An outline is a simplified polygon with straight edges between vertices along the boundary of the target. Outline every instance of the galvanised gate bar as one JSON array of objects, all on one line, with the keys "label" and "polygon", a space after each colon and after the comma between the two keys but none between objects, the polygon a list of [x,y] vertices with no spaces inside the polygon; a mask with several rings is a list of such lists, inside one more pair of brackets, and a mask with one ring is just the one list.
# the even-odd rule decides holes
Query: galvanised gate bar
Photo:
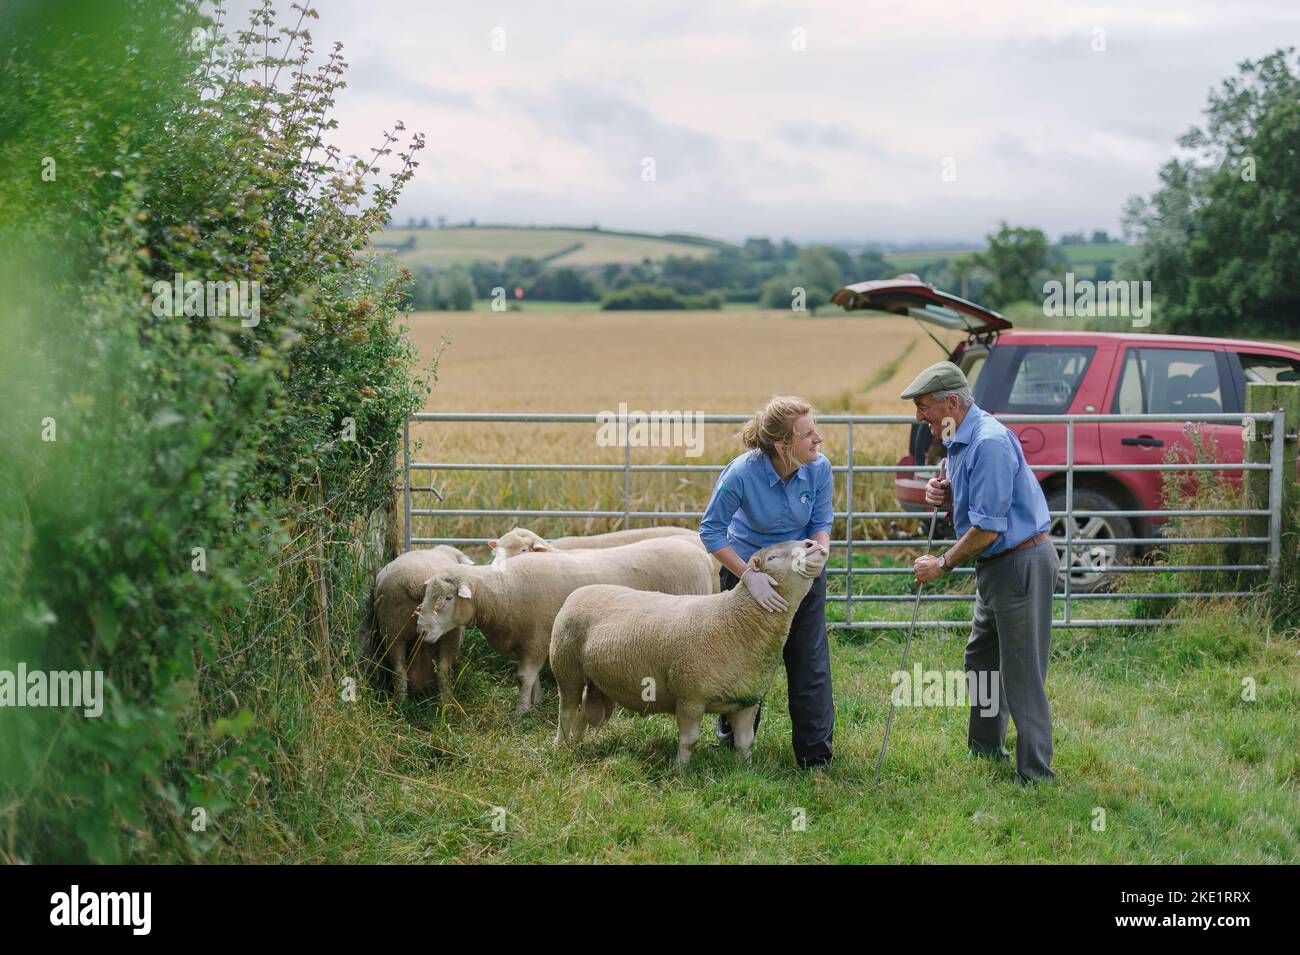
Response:
[{"label": "galvanised gate bar", "polygon": [[[1140,517],[1219,516],[1269,519],[1267,536],[1106,538],[1107,545],[1236,544],[1267,545],[1267,562],[1205,565],[1110,566],[1105,573],[1221,571],[1256,572],[1273,584],[1279,578],[1281,550],[1284,444],[1285,413],[1280,411],[1190,415],[996,415],[1004,424],[1065,424],[1066,432],[1065,462],[1049,465],[1030,465],[1035,472],[1064,472],[1066,509],[1051,512],[1052,518],[1065,517],[1065,537],[1053,541],[1068,554],[1096,543],[1073,538],[1075,519],[1091,517]],[[406,550],[419,545],[488,543],[489,538],[412,536],[412,517],[495,517],[514,520],[533,517],[620,518],[627,529],[658,520],[700,519],[702,511],[635,511],[630,508],[632,474],[652,472],[721,472],[723,465],[633,464],[631,444],[624,444],[624,464],[565,464],[422,462],[411,460],[410,422],[561,423],[590,426],[600,422],[594,414],[526,413],[418,413],[406,422],[403,438],[403,476]],[[1075,464],[1075,424],[1130,423],[1201,423],[1245,426],[1253,420],[1259,439],[1270,442],[1269,462],[1127,464],[1120,466]],[[623,510],[442,508],[414,506],[413,494],[436,494],[432,486],[422,488],[412,484],[413,471],[623,473]],[[1223,510],[1074,510],[1074,479],[1077,472],[1160,471],[1268,471],[1267,507]],[[914,594],[852,594],[852,578],[874,575],[912,575],[911,567],[854,568],[848,557],[858,549],[917,547],[914,540],[854,539],[853,522],[866,519],[918,519],[925,516],[914,511],[854,511],[853,476],[868,473],[934,473],[936,465],[853,465],[854,429],[916,423],[911,415],[818,415],[817,424],[847,426],[846,464],[831,464],[838,488],[842,476],[848,510],[833,512],[846,528],[845,538],[831,541],[832,548],[844,551],[846,567],[827,567],[827,574],[845,575],[845,595],[827,595],[827,601],[845,603],[845,621],[828,621],[829,628],[863,630],[906,629],[907,621],[854,621],[853,604],[914,601]],[[1252,591],[1225,591],[1072,593],[1073,571],[1064,573],[1064,591],[1056,597],[1063,605],[1063,615],[1053,621],[1053,628],[1088,628],[1118,626],[1154,626],[1177,622],[1181,618],[1082,619],[1071,614],[1075,602],[1093,600],[1224,598],[1250,596]],[[705,414],[697,417],[703,423],[745,423],[750,414]],[[922,594],[922,602],[974,602],[974,594]],[[917,627],[968,629],[969,621],[919,620]],[[934,541],[935,550],[956,543],[951,539]],[[974,574],[971,567],[960,567],[953,574]]]}]

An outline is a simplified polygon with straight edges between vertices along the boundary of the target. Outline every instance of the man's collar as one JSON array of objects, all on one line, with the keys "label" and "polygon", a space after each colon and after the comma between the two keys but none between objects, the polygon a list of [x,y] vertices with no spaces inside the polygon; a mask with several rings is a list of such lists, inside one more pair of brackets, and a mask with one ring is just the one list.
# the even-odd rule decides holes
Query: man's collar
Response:
[{"label": "man's collar", "polygon": [[973,401],[968,407],[965,416],[951,439],[943,442],[945,447],[968,444],[978,423],[977,417],[983,417],[985,413]]}]

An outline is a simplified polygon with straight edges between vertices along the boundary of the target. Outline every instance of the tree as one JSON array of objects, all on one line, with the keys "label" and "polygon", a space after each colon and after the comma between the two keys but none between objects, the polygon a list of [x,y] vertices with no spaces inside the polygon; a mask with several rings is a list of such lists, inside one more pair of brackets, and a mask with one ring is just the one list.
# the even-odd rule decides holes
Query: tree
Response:
[{"label": "tree", "polygon": [[841,267],[828,252],[827,247],[821,247],[806,249],[799,253],[797,267],[798,284],[806,288],[816,287],[827,290],[827,296],[841,286]]},{"label": "tree", "polygon": [[837,268],[836,284],[830,287],[832,292],[850,275],[854,272],[854,261],[852,256],[842,249],[832,246],[821,245],[816,247],[816,251],[820,252],[833,261]]},{"label": "tree", "polygon": [[890,265],[879,251],[864,251],[858,257],[852,268],[851,282],[867,281],[886,277],[898,271]]},{"label": "tree", "polygon": [[1143,242],[1133,273],[1135,277],[1151,281],[1162,326],[1176,332],[1221,331],[1226,328],[1285,336],[1300,332],[1300,244],[1295,225],[1300,214],[1300,65],[1291,48],[1240,65],[1237,73],[1209,95],[1204,127],[1194,127],[1178,141],[1192,156],[1168,161],[1160,170],[1161,187],[1148,198],[1130,197],[1124,212],[1125,234]]},{"label": "tree", "polygon": [[439,278],[439,295],[447,309],[459,311],[472,310],[475,296],[475,288],[469,271],[463,266],[458,265],[452,267]]},{"label": "tree", "polygon": [[1108,244],[1112,241],[1106,230],[1095,230],[1092,234],[1090,241],[1091,244]]},{"label": "tree", "polygon": [[984,291],[983,298],[992,307],[1001,307],[1013,302],[1036,299],[1039,291],[1034,282],[1044,267],[1047,253],[1047,240],[1041,229],[1027,227],[1012,227],[1002,220],[998,232],[987,235],[988,248],[975,256],[976,264],[985,268],[993,275],[993,280]]}]

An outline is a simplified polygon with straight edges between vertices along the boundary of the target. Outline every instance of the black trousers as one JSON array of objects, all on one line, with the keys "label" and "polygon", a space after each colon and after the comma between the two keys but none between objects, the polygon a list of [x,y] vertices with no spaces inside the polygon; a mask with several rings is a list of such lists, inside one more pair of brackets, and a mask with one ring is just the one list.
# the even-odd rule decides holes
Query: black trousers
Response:
[{"label": "black trousers", "polygon": [[[823,570],[797,609],[783,653],[788,683],[789,708],[792,725],[792,746],[799,765],[805,768],[827,762],[832,757],[832,743],[835,718],[825,617],[826,574]],[[740,582],[725,566],[720,572],[721,590],[730,590]],[[718,717],[718,733],[720,737],[730,737],[731,727],[724,714]],[[760,723],[756,716],[755,731]]]}]

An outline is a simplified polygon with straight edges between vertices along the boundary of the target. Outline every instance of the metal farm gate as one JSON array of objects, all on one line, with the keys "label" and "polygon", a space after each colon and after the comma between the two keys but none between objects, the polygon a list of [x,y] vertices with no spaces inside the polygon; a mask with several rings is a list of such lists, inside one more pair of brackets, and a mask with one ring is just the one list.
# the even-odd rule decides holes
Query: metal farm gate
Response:
[{"label": "metal farm gate", "polygon": [[[1064,518],[1065,536],[1053,541],[1068,554],[1096,543],[1072,537],[1076,518],[1104,517],[1153,518],[1207,516],[1267,519],[1267,533],[1253,536],[1106,538],[1106,545],[1239,544],[1267,546],[1265,562],[1203,565],[1115,565],[1105,573],[1196,572],[1226,571],[1255,573],[1275,584],[1280,570],[1285,442],[1271,439],[1284,434],[1285,414],[1281,411],[1193,415],[996,415],[1004,423],[1066,424],[1066,461],[1051,465],[1032,465],[1034,471],[1064,472],[1065,511],[1051,511],[1053,519]],[[419,413],[408,419],[403,436],[403,472],[406,549],[422,545],[487,543],[486,537],[412,536],[412,518],[500,517],[503,532],[508,522],[540,517],[621,519],[623,528],[646,526],[661,520],[700,519],[702,511],[643,511],[630,509],[632,474],[652,472],[720,472],[725,465],[633,464],[631,444],[624,444],[623,464],[572,464],[425,462],[411,460],[410,422],[561,423],[590,427],[599,420],[595,415],[535,413]],[[1253,421],[1259,440],[1269,440],[1268,462],[1168,463],[1113,466],[1075,463],[1075,424],[1196,422],[1244,426]],[[1216,510],[1074,510],[1075,476],[1081,472],[1144,471],[1268,471],[1266,507]],[[411,480],[420,471],[444,474],[457,471],[617,473],[623,474],[623,510],[449,508],[433,506],[441,500],[430,474],[427,488]],[[929,516],[915,511],[853,511],[854,476],[869,473],[934,472],[935,466],[852,464],[855,429],[915,424],[915,417],[902,415],[818,415],[817,424],[847,426],[843,463],[832,462],[836,493],[842,488],[849,509],[833,513],[846,529],[845,538],[831,541],[832,557],[881,549],[918,549],[916,540],[854,538],[854,522],[861,520],[916,520]],[[1253,591],[1221,590],[1151,593],[1132,592],[1072,593],[1073,572],[1066,572],[1061,594],[1063,615],[1052,622],[1055,628],[1163,625],[1181,618],[1099,619],[1075,616],[1072,612],[1081,601],[1242,597]],[[845,576],[845,594],[827,594],[827,601],[845,603],[844,621],[827,621],[830,628],[866,630],[907,628],[906,620],[854,620],[853,606],[881,602],[911,603],[915,594],[853,594],[852,578],[876,575],[912,575],[910,566],[854,568],[848,559],[844,567],[827,566],[827,574]],[[921,602],[974,602],[973,593],[925,593]],[[697,418],[704,423],[743,424],[750,414],[705,414]],[[967,620],[919,620],[918,628],[969,628]],[[953,544],[954,540],[935,540],[935,549]],[[954,574],[973,574],[970,566],[955,569]],[[414,494],[428,497],[422,504],[413,500]],[[1062,568],[1074,565],[1062,559]]]}]

